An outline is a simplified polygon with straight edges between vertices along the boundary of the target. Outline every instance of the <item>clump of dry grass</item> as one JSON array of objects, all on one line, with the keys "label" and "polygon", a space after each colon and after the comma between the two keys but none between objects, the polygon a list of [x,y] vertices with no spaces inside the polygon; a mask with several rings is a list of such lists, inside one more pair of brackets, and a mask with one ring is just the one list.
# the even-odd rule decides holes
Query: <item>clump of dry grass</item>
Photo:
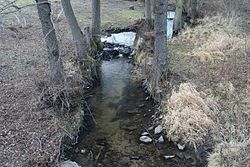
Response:
[{"label": "clump of dry grass", "polygon": [[[216,130],[213,136],[213,142],[215,145],[214,153],[210,155],[209,162],[210,166],[247,166],[249,163],[249,156],[250,152],[249,148],[250,124],[250,93],[250,82],[249,47],[249,32],[244,31],[236,24],[240,22],[237,18],[224,18],[220,15],[212,18],[204,18],[197,27],[185,30],[183,33],[171,42],[174,47],[180,48],[179,40],[183,43],[189,43],[193,46],[191,51],[181,50],[174,51],[171,65],[173,71],[177,71],[181,74],[186,76],[189,82],[195,83],[196,87],[205,104],[209,109],[203,109],[208,117],[213,121]],[[187,119],[178,121],[185,121],[180,125],[185,125]]]},{"label": "clump of dry grass", "polygon": [[182,35],[180,36],[183,40],[188,41],[193,43],[194,49],[188,54],[192,57],[195,58],[201,62],[210,62],[221,61],[225,61],[229,58],[227,56],[237,53],[237,54],[241,54],[245,52],[247,45],[246,40],[246,36],[240,32],[239,27],[237,27],[237,23],[239,22],[239,18],[229,19],[224,18],[221,16],[216,16],[212,17],[207,17],[199,21],[201,23],[194,29],[189,28],[184,31]]},{"label": "clump of dry grass", "polygon": [[210,155],[209,160],[208,167],[237,167],[235,166],[242,167],[248,167],[250,163],[250,140],[246,140],[248,141],[240,142],[224,142],[220,144],[217,145],[213,153]]},{"label": "clump of dry grass", "polygon": [[245,45],[244,44],[244,39],[238,37],[232,36],[231,36],[225,32],[221,31],[223,32],[217,32],[213,33],[208,37],[207,42],[206,42],[199,47],[195,48],[192,53],[192,56],[199,58],[200,61],[202,62],[209,61],[224,60],[228,57],[225,56],[235,51],[243,50]]},{"label": "clump of dry grass", "polygon": [[181,141],[185,143],[189,143],[195,147],[200,144],[204,143],[208,136],[212,131],[215,127],[214,122],[205,114],[210,110],[200,95],[190,83],[181,84],[178,92],[174,92],[164,107],[167,113],[164,115],[163,122],[167,133],[167,137],[173,141]]}]

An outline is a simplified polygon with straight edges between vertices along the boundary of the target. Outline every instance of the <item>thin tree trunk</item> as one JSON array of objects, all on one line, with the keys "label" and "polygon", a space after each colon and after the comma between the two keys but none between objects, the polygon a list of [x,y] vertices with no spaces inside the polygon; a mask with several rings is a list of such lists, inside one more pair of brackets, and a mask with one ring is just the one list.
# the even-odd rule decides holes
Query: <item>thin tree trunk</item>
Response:
[{"label": "thin tree trunk", "polygon": [[182,26],[182,14],[184,2],[184,0],[176,0],[176,8],[175,13],[174,28],[174,32],[177,33],[181,30]]},{"label": "thin tree trunk", "polygon": [[91,29],[92,35],[95,40],[99,40],[100,36],[101,28],[100,30],[101,26],[101,19],[100,12],[101,14],[100,10],[101,10],[100,4],[100,0],[92,0],[92,24]]},{"label": "thin tree trunk", "polygon": [[167,1],[165,0],[156,0],[155,17],[154,31],[155,35],[154,49],[154,53],[153,70],[152,80],[153,82],[153,88],[158,89],[158,84],[159,86],[160,79],[163,73],[167,67],[167,43],[166,39],[167,15]]},{"label": "thin tree trunk", "polygon": [[151,0],[151,5],[152,13],[155,13],[155,1],[157,0]]},{"label": "thin tree trunk", "polygon": [[58,42],[57,39],[56,34],[53,23],[51,17],[51,10],[50,3],[47,1],[49,0],[36,0],[38,13],[39,17],[41,23],[44,36],[49,56],[48,55],[50,71],[51,80],[52,84],[63,84],[65,83],[64,76],[64,70],[63,65],[59,52]]},{"label": "thin tree trunk", "polygon": [[196,21],[197,15],[197,0],[190,0],[192,1],[191,6],[191,22],[193,25]]},{"label": "thin tree trunk", "polygon": [[191,24],[194,24],[196,22],[197,14],[197,0],[188,0],[188,16],[192,19],[190,20]]},{"label": "thin tree trunk", "polygon": [[152,19],[151,14],[151,2],[150,1],[152,0],[145,0],[145,20],[146,20],[148,24],[150,24]]},{"label": "thin tree trunk", "polygon": [[87,61],[88,55],[88,50],[87,45],[88,45],[86,41],[78,23],[71,5],[70,0],[61,0],[64,12],[67,20],[70,27],[74,42],[75,42],[76,50],[78,58],[79,67],[83,75],[85,74],[87,69],[86,68],[84,63]]}]

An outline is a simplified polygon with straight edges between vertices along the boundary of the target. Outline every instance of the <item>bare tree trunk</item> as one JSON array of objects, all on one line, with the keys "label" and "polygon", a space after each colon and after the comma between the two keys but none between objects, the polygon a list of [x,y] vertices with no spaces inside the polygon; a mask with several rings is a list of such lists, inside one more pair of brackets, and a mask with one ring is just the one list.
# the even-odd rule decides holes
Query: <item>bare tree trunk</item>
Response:
[{"label": "bare tree trunk", "polygon": [[38,13],[39,17],[41,23],[44,36],[44,37],[48,51],[49,56],[48,57],[49,61],[50,71],[51,80],[52,84],[63,84],[65,83],[64,76],[64,70],[62,61],[60,56],[59,51],[58,43],[54,27],[51,17],[51,10],[50,3],[47,1],[49,0],[36,0]]},{"label": "bare tree trunk", "polygon": [[158,89],[159,82],[162,75],[166,68],[167,62],[167,43],[166,39],[167,15],[167,1],[165,0],[156,0],[155,16],[154,33],[155,33],[154,52],[153,71],[152,77],[151,77],[153,82],[152,84],[153,88]]},{"label": "bare tree trunk", "polygon": [[191,19],[191,24],[194,24],[196,22],[197,14],[197,0],[187,0],[189,1],[188,4],[188,15]]},{"label": "bare tree trunk", "polygon": [[175,13],[174,28],[174,32],[177,33],[181,30],[182,26],[182,14],[183,10],[184,0],[176,0],[176,8]]},{"label": "bare tree trunk", "polygon": [[84,38],[84,36],[82,32],[78,23],[71,5],[70,0],[61,0],[64,12],[71,30],[72,35],[76,46],[76,50],[78,58],[79,67],[83,76],[86,72],[86,70],[88,70],[84,63],[87,61],[88,55],[88,50],[87,46],[88,46],[87,42]]},{"label": "bare tree trunk", "polygon": [[155,13],[155,1],[157,0],[151,0],[152,13]]},{"label": "bare tree trunk", "polygon": [[191,22],[194,24],[196,22],[197,14],[197,0],[190,0],[192,1],[191,6]]},{"label": "bare tree trunk", "polygon": [[92,27],[91,25],[92,36],[95,40],[99,40],[100,36],[100,31],[101,33],[100,27],[101,29],[101,19],[100,12],[101,14],[100,10],[101,10],[100,4],[100,0],[92,0]]},{"label": "bare tree trunk", "polygon": [[148,24],[150,24],[152,19],[151,14],[151,2],[150,1],[152,0],[145,0],[145,20],[146,20]]}]

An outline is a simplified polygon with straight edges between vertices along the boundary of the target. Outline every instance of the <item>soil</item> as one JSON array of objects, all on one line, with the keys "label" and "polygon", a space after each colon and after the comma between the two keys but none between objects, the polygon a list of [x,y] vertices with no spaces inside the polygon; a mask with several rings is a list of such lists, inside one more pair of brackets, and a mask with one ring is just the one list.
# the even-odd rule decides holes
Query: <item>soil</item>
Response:
[{"label": "soil", "polygon": [[[36,5],[21,9],[21,16],[17,15],[21,21],[19,24],[14,14],[7,15],[0,26],[0,99],[0,166],[8,167],[11,166],[57,166],[59,163],[61,139],[67,131],[67,125],[70,119],[75,120],[68,115],[63,116],[56,114],[52,108],[41,103],[42,92],[49,81],[47,55],[41,28],[36,9]],[[121,27],[129,25],[141,17],[143,12],[141,3],[119,0],[103,0],[102,5],[103,27]],[[74,66],[75,59],[74,52],[75,52],[73,40],[65,18],[62,14],[58,19],[58,15],[61,11],[61,6],[59,2],[52,3],[53,17],[63,60],[66,74],[69,77],[77,79]],[[82,28],[90,24],[91,17],[91,12],[90,1],[85,0],[81,1],[72,0],[74,10]],[[18,1],[19,7],[35,1],[27,0]],[[132,11],[128,9],[130,5],[134,5],[136,9]]]}]

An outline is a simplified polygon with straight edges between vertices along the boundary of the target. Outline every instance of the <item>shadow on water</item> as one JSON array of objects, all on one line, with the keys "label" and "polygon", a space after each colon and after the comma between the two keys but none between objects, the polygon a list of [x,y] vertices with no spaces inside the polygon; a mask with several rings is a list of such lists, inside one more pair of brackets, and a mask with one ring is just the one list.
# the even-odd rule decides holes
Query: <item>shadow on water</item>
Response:
[{"label": "shadow on water", "polygon": [[[132,74],[133,66],[129,59],[122,57],[108,61],[102,61],[100,72],[100,84],[91,90],[88,94],[87,100],[93,112],[96,123],[94,127],[90,128],[88,133],[80,136],[78,142],[71,153],[70,159],[76,162],[83,167],[96,166],[111,167],[109,166],[122,167],[139,167],[188,166],[197,166],[191,152],[187,150],[183,151],[179,151],[174,144],[165,140],[162,144],[155,142],[162,134],[154,134],[154,129],[147,130],[152,124],[152,116],[154,113],[154,104],[152,99],[150,99],[141,86],[141,83],[132,78]],[[144,144],[139,141],[141,133],[146,131],[149,132],[151,138],[153,138],[153,143],[148,144]],[[167,160],[163,158],[166,155],[175,155],[175,157]]]}]

